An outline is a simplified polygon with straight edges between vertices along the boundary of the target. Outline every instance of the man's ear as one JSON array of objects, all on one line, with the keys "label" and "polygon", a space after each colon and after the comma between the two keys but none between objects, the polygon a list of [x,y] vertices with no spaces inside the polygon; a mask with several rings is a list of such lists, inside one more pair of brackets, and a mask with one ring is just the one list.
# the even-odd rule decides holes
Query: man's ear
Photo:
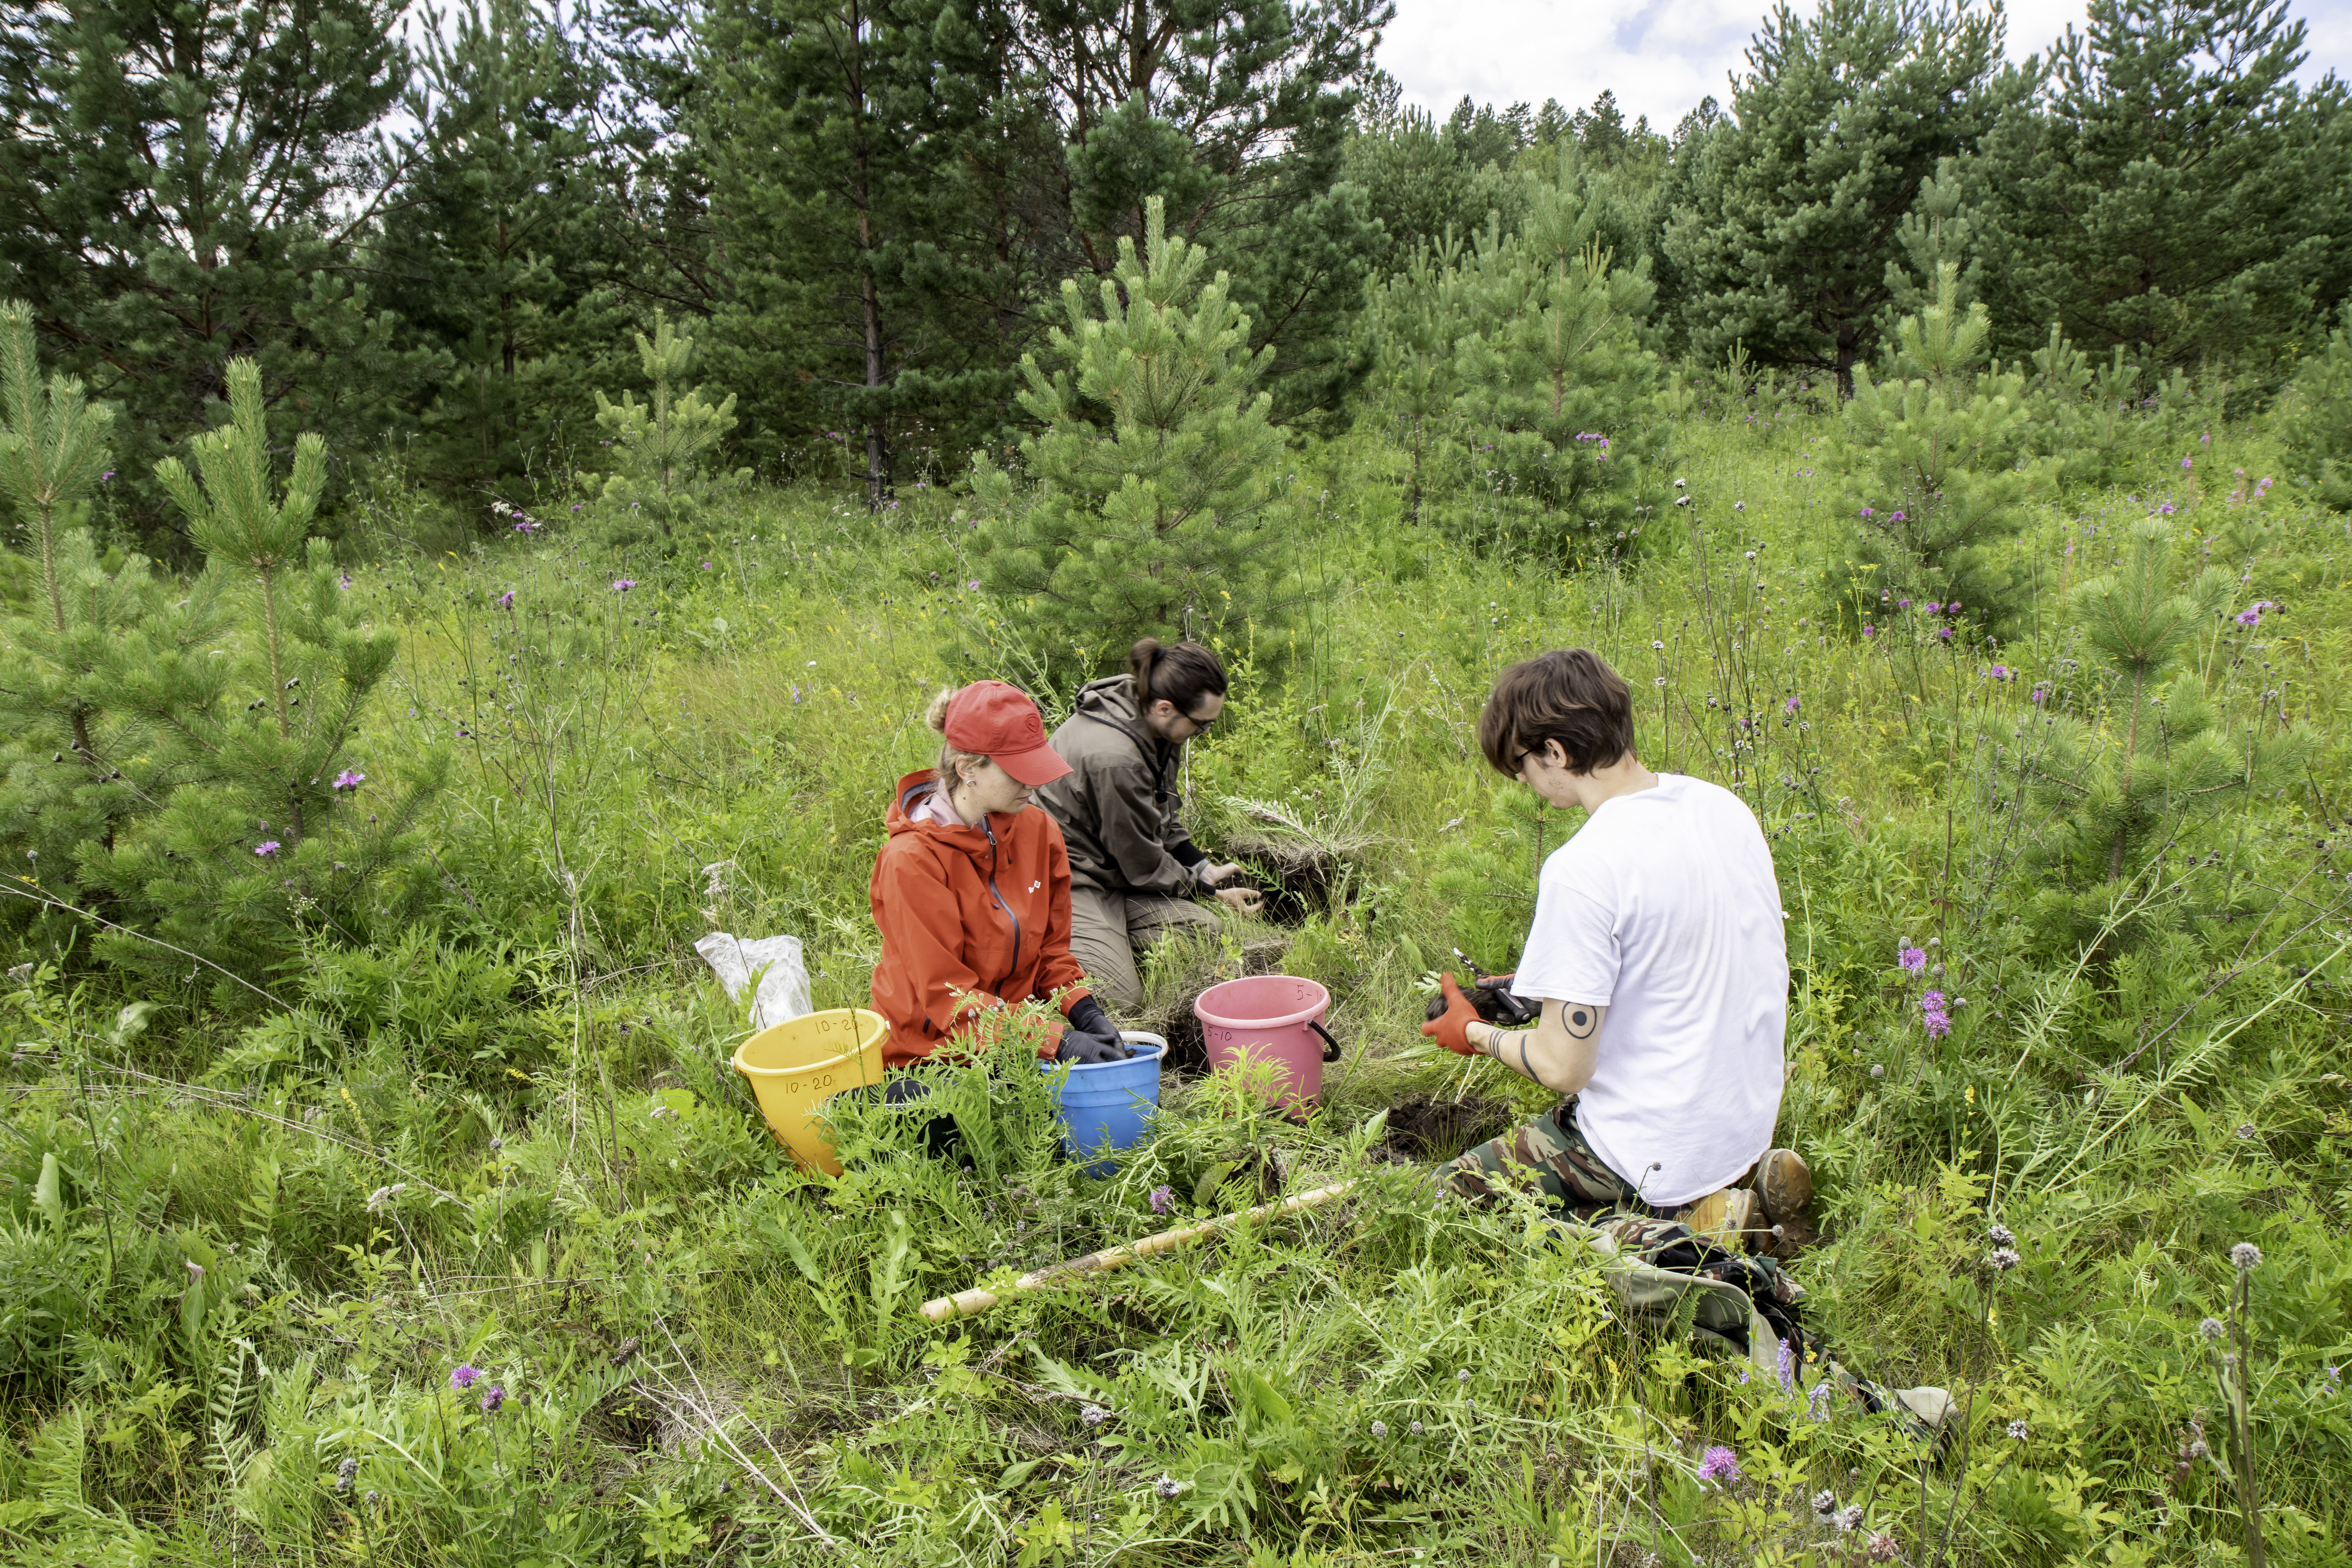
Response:
[{"label": "man's ear", "polygon": [[1574,771],[1562,743],[1555,738],[1549,738],[1543,743],[1543,757],[1548,766],[1570,772]]}]

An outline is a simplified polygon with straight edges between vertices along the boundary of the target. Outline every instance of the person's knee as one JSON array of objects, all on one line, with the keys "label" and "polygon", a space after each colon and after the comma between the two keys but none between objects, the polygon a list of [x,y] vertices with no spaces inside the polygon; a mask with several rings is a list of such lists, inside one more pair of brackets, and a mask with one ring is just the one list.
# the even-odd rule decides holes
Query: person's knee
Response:
[{"label": "person's knee", "polygon": [[1099,968],[1087,964],[1081,958],[1081,966],[1085,971],[1089,991],[1107,1007],[1118,1010],[1131,1010],[1142,1004],[1143,994],[1140,981],[1131,966],[1103,965]]}]

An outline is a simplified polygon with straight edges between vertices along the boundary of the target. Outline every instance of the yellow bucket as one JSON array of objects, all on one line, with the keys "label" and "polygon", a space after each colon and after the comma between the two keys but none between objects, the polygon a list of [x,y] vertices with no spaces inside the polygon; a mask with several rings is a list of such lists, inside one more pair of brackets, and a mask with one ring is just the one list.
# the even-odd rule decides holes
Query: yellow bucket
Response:
[{"label": "yellow bucket", "polygon": [[732,1058],[733,1066],[749,1079],[772,1135],[791,1150],[803,1166],[837,1175],[844,1169],[834,1156],[831,1141],[817,1113],[824,1101],[845,1090],[883,1081],[882,1047],[889,1033],[886,1020],[871,1010],[850,1008],[816,1012],[766,1029],[741,1043]]}]

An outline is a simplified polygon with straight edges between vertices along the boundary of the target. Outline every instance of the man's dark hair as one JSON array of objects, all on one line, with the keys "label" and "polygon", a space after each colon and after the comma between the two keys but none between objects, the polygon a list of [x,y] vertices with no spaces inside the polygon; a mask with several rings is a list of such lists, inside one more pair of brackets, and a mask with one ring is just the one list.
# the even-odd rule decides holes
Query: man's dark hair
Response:
[{"label": "man's dark hair", "polygon": [[1624,680],[1591,649],[1553,650],[1507,668],[1497,679],[1478,721],[1478,742],[1491,766],[1507,776],[1517,777],[1521,757],[1541,752],[1547,740],[1559,742],[1571,771],[1583,773],[1612,765],[1634,749],[1631,691]]},{"label": "man's dark hair", "polygon": [[1145,637],[1133,644],[1129,663],[1138,714],[1147,712],[1155,700],[1170,700],[1178,712],[1190,719],[1208,695],[1225,696],[1228,689],[1227,676],[1214,651],[1192,640],[1164,647],[1155,638]]}]

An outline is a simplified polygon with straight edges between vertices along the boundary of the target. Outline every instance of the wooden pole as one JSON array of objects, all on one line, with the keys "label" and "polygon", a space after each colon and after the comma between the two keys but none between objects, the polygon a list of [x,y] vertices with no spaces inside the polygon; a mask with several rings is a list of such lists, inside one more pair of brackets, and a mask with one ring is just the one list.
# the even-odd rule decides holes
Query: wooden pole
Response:
[{"label": "wooden pole", "polygon": [[1030,1293],[1073,1276],[1114,1270],[1144,1258],[1170,1251],[1243,1225],[1325,1205],[1349,1193],[1356,1184],[1351,1179],[1250,1209],[1229,1214],[1185,1227],[1155,1234],[1129,1244],[1087,1255],[1028,1273],[998,1292],[976,1288],[925,1302],[920,1315],[934,1323],[988,1311],[1008,1297]]}]

